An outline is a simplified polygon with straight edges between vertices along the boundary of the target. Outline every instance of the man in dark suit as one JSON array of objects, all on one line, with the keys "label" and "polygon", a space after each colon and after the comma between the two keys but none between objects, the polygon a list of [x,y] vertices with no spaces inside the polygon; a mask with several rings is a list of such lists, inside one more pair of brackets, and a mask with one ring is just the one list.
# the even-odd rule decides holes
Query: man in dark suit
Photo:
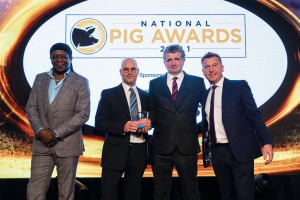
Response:
[{"label": "man in dark suit", "polygon": [[152,168],[154,176],[155,188],[155,200],[161,200],[170,199],[172,183],[172,173],[174,165],[178,173],[181,184],[184,200],[199,200],[197,172],[197,162],[198,158],[197,154],[201,151],[198,140],[198,132],[196,118],[199,104],[202,96],[206,90],[203,78],[190,75],[186,73],[182,70],[185,60],[185,53],[182,47],[178,45],[170,45],[164,50],[163,59],[168,72],[163,76],[150,81],[149,94],[149,104],[150,116],[154,129],[152,141]]},{"label": "man in dark suit", "polygon": [[[139,71],[136,61],[132,58],[127,58],[122,61],[120,72],[122,79],[122,83],[116,87],[104,90],[102,92],[95,118],[95,127],[98,131],[107,133],[106,134],[103,148],[101,166],[102,166],[102,180],[101,184],[102,192],[102,200],[119,200],[119,195],[120,179],[124,173],[124,180],[123,184],[124,190],[124,199],[131,200],[139,200],[141,197],[141,181],[147,164],[148,154],[148,143],[147,145],[148,136],[147,132],[151,129],[151,121],[147,119],[136,120],[136,115],[132,116],[133,112],[132,108],[134,104],[130,100],[134,91],[136,98],[139,112],[148,110],[148,93],[136,87],[136,82]],[[138,128],[142,124],[146,126],[143,128]]]},{"label": "man in dark suit", "polygon": [[[269,164],[273,160],[272,140],[265,124],[257,107],[250,88],[246,81],[242,80],[238,81],[229,80],[223,77],[222,73],[224,70],[220,56],[215,53],[208,52],[201,60],[203,73],[214,89],[214,94],[212,89],[208,90],[203,99],[202,107],[203,121],[203,141],[209,140],[211,143],[211,158],[212,164],[220,189],[223,200],[255,200],[254,171],[254,159],[264,154],[265,164]],[[211,104],[212,95],[214,100],[213,107]],[[205,148],[208,143],[204,142],[202,147]],[[211,106],[214,110],[211,110]],[[204,157],[208,157],[206,154]]]},{"label": "man in dark suit", "polygon": [[59,200],[74,200],[76,173],[79,157],[83,152],[84,148],[82,134],[82,127],[89,118],[90,110],[90,91],[87,79],[73,71],[72,62],[72,52],[70,47],[63,43],[56,43],[50,49],[50,57],[53,67],[49,71],[37,75],[34,82],[26,107],[27,116],[31,126],[35,134],[32,147],[31,176],[27,188],[27,200],[45,199],[46,195],[55,165],[57,170]]}]

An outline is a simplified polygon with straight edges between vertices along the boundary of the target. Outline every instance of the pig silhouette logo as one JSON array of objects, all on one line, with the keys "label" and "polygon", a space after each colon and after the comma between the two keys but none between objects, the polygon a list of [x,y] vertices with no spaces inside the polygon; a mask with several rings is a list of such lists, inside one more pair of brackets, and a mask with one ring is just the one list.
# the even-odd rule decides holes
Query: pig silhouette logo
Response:
[{"label": "pig silhouette logo", "polygon": [[99,39],[94,38],[92,34],[95,30],[95,27],[91,27],[93,26],[89,27],[88,27],[84,30],[78,28],[74,28],[72,34],[72,40],[77,49],[78,47],[79,46],[90,46],[98,42]]},{"label": "pig silhouette logo", "polygon": [[104,46],[106,42],[107,36],[106,31],[103,25],[98,21],[94,19],[85,19],[78,21],[73,27],[70,34],[71,34],[71,42],[74,48],[81,53],[86,54],[93,54],[101,50]]}]

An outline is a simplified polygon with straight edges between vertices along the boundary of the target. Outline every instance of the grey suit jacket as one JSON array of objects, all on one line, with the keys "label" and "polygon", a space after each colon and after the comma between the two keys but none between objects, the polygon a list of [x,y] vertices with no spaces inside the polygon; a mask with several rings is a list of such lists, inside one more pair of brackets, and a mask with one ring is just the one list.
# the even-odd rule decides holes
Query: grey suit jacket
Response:
[{"label": "grey suit jacket", "polygon": [[[61,138],[55,146],[55,151],[58,156],[63,157],[77,156],[82,155],[84,147],[83,144],[82,131],[82,127],[89,118],[90,110],[90,94],[88,80],[82,76],[71,71],[68,77],[64,81],[63,85],[59,92],[51,104],[49,103],[48,92],[50,77],[46,72],[37,75],[34,82],[29,98],[28,102],[25,109],[31,126],[35,134],[41,128],[49,128],[53,130],[56,130]],[[48,153],[49,149],[43,142],[36,137],[34,137],[32,149],[33,155],[40,155]]]}]

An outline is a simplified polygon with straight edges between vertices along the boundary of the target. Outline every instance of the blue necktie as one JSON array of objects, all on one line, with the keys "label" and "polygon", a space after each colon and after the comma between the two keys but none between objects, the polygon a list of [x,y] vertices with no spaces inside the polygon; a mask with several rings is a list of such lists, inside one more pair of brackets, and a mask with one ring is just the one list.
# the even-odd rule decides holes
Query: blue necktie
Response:
[{"label": "blue necktie", "polygon": [[136,95],[133,89],[133,88],[128,89],[131,91],[130,98],[130,108],[131,120],[133,121],[137,121],[138,119],[138,107]]}]

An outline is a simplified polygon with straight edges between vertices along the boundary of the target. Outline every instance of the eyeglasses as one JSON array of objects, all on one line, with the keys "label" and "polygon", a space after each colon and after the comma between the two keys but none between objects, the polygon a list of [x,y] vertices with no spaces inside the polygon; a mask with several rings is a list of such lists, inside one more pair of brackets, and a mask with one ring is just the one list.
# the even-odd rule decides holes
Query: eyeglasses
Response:
[{"label": "eyeglasses", "polygon": [[123,71],[123,73],[127,73],[131,72],[132,73],[136,73],[138,69],[136,68],[125,68],[121,71]]},{"label": "eyeglasses", "polygon": [[60,60],[58,59],[65,60],[69,58],[69,56],[65,55],[53,55],[55,56],[51,56],[50,59],[55,60]]}]

